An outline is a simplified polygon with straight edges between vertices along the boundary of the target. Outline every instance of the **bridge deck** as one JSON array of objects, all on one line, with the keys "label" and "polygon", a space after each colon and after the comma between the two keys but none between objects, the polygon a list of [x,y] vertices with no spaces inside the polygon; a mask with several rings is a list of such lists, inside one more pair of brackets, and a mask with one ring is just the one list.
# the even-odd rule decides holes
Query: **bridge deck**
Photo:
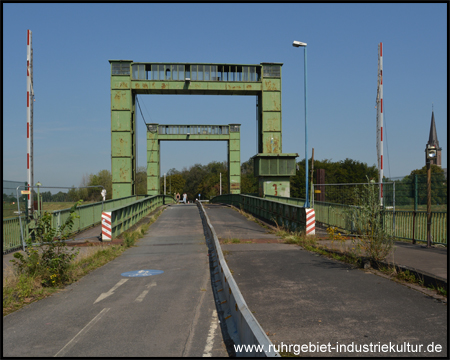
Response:
[{"label": "bridge deck", "polygon": [[[209,264],[203,230],[198,208],[194,205],[175,205],[167,208],[135,247],[129,249],[121,256],[71,285],[64,291],[35,303],[3,318],[3,355],[8,356],[84,356],[89,357],[144,356],[161,357],[202,356],[206,353],[215,356],[227,356],[217,318],[214,314],[216,309],[211,289]],[[163,270],[163,274],[146,277],[123,277],[121,273],[146,269]]]},{"label": "bridge deck", "polygon": [[[328,344],[335,348],[336,343],[348,345],[353,342],[358,345],[371,344],[401,344],[405,342],[424,345],[422,349],[426,351],[426,346],[431,343],[443,345],[440,353],[410,353],[404,352],[401,356],[444,356],[448,355],[447,340],[447,304],[436,300],[419,292],[389,280],[340,262],[332,260],[304,250],[300,246],[275,243],[248,243],[247,242],[222,244],[229,266],[248,306],[262,327],[274,344]],[[224,206],[206,206],[206,212],[219,237],[237,237],[236,233],[247,230],[257,224],[247,220],[236,211]],[[396,356],[391,352],[376,351],[363,353],[344,354],[344,356]],[[309,352],[300,356],[343,356],[338,350],[330,353]],[[245,235],[245,239],[259,236],[265,230],[260,227],[258,231]],[[445,257],[436,252],[437,261],[446,261]],[[418,251],[411,250],[410,256],[420,256]],[[404,247],[398,251],[407,251]]]}]

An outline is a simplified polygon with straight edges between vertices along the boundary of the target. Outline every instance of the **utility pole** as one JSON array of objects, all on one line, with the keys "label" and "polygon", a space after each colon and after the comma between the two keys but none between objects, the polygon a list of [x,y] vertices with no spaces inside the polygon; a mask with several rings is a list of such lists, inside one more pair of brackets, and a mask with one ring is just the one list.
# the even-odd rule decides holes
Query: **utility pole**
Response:
[{"label": "utility pole", "polygon": [[166,195],[166,173],[164,173],[164,195]]},{"label": "utility pole", "polygon": [[222,177],[220,172],[220,195],[222,195]]}]

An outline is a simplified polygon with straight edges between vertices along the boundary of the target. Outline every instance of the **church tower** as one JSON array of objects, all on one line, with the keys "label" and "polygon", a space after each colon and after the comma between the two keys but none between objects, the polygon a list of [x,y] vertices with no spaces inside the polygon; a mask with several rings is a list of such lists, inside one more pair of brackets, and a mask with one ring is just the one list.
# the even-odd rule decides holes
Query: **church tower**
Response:
[{"label": "church tower", "polygon": [[[439,146],[436,129],[434,115],[434,111],[432,110],[431,124],[430,129],[429,139],[425,150],[425,158],[426,156],[426,150],[428,145],[432,145],[436,147],[436,157],[432,159],[431,160],[430,158],[431,164],[437,165],[441,167],[441,150],[442,150]],[[427,161],[427,157],[425,160],[425,165]]]}]

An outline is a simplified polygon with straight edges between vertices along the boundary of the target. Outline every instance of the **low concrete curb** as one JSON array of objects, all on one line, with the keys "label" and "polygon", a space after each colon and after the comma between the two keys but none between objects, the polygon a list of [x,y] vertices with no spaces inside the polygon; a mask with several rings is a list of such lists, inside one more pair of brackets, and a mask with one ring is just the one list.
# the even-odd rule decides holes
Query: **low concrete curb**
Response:
[{"label": "low concrete curb", "polygon": [[[408,266],[395,264],[383,261],[371,262],[369,258],[360,256],[355,256],[360,260],[361,264],[365,264],[370,263],[370,265],[373,269],[380,270],[381,267],[386,267],[390,268],[394,266],[397,272],[403,272],[407,271],[411,274],[423,281],[423,286],[433,286],[434,288],[441,287],[448,291],[448,287],[447,280],[441,277]],[[316,247],[316,248],[333,254],[340,255],[349,255],[349,253],[326,248],[324,247]]]}]

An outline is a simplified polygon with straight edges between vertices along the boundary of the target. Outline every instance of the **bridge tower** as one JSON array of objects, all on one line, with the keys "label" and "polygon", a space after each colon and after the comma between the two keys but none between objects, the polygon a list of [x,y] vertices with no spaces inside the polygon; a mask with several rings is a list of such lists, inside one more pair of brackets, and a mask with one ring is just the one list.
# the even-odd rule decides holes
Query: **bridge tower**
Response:
[{"label": "bridge tower", "polygon": [[[266,194],[284,196],[290,196],[290,176],[295,175],[297,153],[286,154],[282,153],[281,80],[281,63],[238,64],[176,63],[145,63],[128,60],[109,60],[111,67],[111,158],[113,199],[136,194],[136,125],[135,96],[139,94],[239,95],[249,95],[257,97],[258,139],[258,153],[253,157],[255,174],[259,179],[259,196]],[[147,149],[152,155],[148,155],[147,179],[159,177],[159,148],[157,149]],[[232,150],[230,149],[229,171],[236,181],[230,181],[230,192],[240,193],[240,163],[233,162]],[[149,193],[160,191],[159,186],[148,188]],[[154,180],[147,180],[149,185]]]}]

